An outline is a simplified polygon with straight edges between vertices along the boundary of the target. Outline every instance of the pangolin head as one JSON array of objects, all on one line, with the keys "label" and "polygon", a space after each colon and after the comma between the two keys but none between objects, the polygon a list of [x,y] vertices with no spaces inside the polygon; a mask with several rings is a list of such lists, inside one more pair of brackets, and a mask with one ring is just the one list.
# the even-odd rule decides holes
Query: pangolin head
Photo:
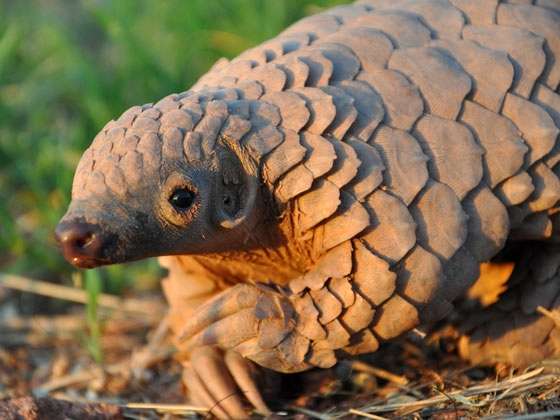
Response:
[{"label": "pangolin head", "polygon": [[255,197],[258,193],[258,181],[254,163],[236,140],[219,133],[229,114],[224,101],[216,100],[204,101],[198,95],[171,95],[157,104],[133,107],[116,120],[106,125],[83,155],[74,176],[71,205],[56,229],[56,235],[66,259],[75,266],[87,268],[163,255],[215,252],[227,250],[250,229],[246,221],[254,214]]}]

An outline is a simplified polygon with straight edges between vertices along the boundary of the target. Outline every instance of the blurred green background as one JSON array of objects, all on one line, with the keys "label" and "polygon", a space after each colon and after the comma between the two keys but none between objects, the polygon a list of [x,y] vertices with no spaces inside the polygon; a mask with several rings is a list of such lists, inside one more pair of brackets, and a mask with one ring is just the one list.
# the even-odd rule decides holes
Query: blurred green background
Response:
[{"label": "blurred green background", "polygon": [[[0,271],[24,274],[33,277],[69,283],[74,270],[65,262],[57,251],[52,232],[68,203],[73,172],[81,153],[104,124],[132,105],[153,102],[170,93],[185,90],[221,56],[230,58],[272,36],[297,19],[330,6],[348,2],[341,0],[0,0]],[[150,261],[124,266],[107,267],[100,270],[104,291],[117,293],[154,287],[160,274],[155,262]]]}]

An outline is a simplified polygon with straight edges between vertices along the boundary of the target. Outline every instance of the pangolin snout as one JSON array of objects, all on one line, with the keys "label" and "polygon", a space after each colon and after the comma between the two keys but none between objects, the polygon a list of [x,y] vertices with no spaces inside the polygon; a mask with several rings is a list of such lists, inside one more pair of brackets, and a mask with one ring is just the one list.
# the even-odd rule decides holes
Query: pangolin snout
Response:
[{"label": "pangolin snout", "polygon": [[66,260],[75,266],[81,268],[92,268],[103,264],[104,240],[103,235],[100,228],[96,225],[78,221],[70,221],[66,222],[62,221],[57,227],[55,231],[56,238],[60,245],[64,256]]}]

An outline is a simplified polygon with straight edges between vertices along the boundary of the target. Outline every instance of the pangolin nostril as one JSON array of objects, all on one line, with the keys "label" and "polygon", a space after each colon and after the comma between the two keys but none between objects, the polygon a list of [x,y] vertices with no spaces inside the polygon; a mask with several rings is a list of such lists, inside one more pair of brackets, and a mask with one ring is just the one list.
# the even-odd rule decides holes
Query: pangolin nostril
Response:
[{"label": "pangolin nostril", "polygon": [[99,260],[104,252],[103,247],[104,242],[102,233],[97,225],[76,221],[62,222],[56,229],[56,236],[58,241],[67,260],[75,265],[77,261],[85,260]]},{"label": "pangolin nostril", "polygon": [[89,245],[94,242],[95,234],[91,233],[85,233],[87,234],[83,237],[79,237],[75,239],[74,244],[75,247],[81,249],[85,248]]}]

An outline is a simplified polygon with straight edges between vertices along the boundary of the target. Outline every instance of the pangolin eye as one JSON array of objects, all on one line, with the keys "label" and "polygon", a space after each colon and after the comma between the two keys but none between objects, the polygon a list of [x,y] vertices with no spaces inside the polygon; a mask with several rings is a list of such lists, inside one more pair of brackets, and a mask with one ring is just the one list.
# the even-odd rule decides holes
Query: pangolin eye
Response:
[{"label": "pangolin eye", "polygon": [[177,210],[182,211],[186,210],[193,204],[195,197],[195,193],[185,188],[181,188],[174,191],[170,196],[169,201]]}]

